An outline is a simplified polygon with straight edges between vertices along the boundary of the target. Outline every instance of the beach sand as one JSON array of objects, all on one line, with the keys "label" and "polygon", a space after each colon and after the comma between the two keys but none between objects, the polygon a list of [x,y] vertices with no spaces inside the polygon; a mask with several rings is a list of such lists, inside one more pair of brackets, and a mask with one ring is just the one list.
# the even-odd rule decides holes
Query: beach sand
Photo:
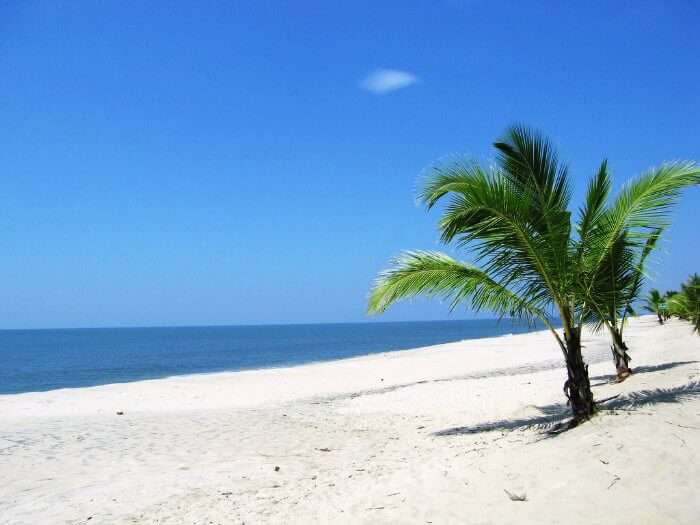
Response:
[{"label": "beach sand", "polygon": [[[290,368],[190,376],[95,387],[0,396],[0,524],[143,523],[147,524],[310,523],[495,523],[580,524],[613,523],[656,524],[700,522],[700,338],[684,323],[674,320],[661,327],[648,315],[631,321],[627,337],[636,373],[622,384],[610,384],[614,372],[606,334],[584,336],[585,351],[597,400],[621,394],[589,423],[554,436],[545,431],[568,414],[562,389],[566,374],[560,352],[549,332],[483,339]],[[515,502],[507,493],[527,499]]]}]

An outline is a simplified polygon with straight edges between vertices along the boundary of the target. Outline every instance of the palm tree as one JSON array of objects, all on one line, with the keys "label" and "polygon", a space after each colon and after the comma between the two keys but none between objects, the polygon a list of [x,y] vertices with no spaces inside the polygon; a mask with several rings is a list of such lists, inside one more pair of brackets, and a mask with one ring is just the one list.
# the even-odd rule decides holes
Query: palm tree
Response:
[{"label": "palm tree", "polygon": [[[552,334],[564,357],[568,377],[564,385],[564,391],[572,410],[574,426],[596,412],[587,367],[582,356],[581,329],[591,310],[590,298],[594,283],[621,236],[630,235],[637,243],[650,238],[650,226],[661,227],[669,209],[684,186],[700,183],[700,170],[691,163],[673,163],[651,171],[625,187],[613,204],[606,206],[607,171],[601,169],[589,186],[586,200],[580,210],[574,237],[569,208],[571,190],[567,166],[560,163],[551,144],[538,134],[524,127],[509,128],[503,140],[494,144],[498,154],[496,164],[487,168],[471,163],[454,162],[435,166],[419,196],[429,209],[444,198],[450,197],[438,227],[444,244],[453,243],[460,248],[471,246],[480,266],[461,262],[441,253],[418,251],[406,252],[395,260],[393,267],[379,274],[370,296],[368,309],[370,313],[382,312],[399,300],[419,295],[439,296],[449,299],[453,309],[468,299],[474,310],[486,309],[503,316],[542,322]],[[562,334],[555,327],[558,317],[562,326]]]},{"label": "palm tree", "polygon": [[597,272],[594,286],[590,289],[589,300],[591,307],[589,320],[595,324],[596,331],[606,327],[612,339],[611,351],[618,381],[622,381],[632,373],[629,363],[631,359],[628,353],[629,349],[624,340],[623,333],[628,315],[635,315],[633,304],[640,294],[643,284],[645,262],[657,244],[663,229],[658,227],[647,239],[643,246],[637,246],[630,232],[623,232],[608,257],[605,258],[601,271]]},{"label": "palm tree", "polygon": [[657,289],[651,289],[645,299],[644,308],[647,311],[651,313],[655,313],[657,316],[659,324],[663,325],[664,321],[663,312],[665,300]]},{"label": "palm tree", "polygon": [[680,318],[691,322],[693,326],[694,331],[700,334],[700,276],[695,274],[690,276],[686,283],[681,285],[681,292],[673,294],[668,300],[668,306],[669,314],[678,316]]},{"label": "palm tree", "polygon": [[664,294],[664,300],[665,306],[663,314],[664,322],[671,318],[670,303],[670,299],[678,293],[676,290],[667,290]]}]

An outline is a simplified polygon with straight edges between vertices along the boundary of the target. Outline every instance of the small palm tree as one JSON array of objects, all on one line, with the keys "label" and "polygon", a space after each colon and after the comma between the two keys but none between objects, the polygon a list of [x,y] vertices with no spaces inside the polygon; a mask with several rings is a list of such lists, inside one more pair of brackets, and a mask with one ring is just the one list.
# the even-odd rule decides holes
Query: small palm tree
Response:
[{"label": "small palm tree", "polygon": [[[382,312],[399,300],[419,295],[440,296],[449,299],[453,308],[468,300],[474,310],[490,310],[501,316],[541,321],[549,329],[563,354],[568,376],[564,388],[576,425],[596,412],[587,367],[582,357],[581,326],[590,316],[594,285],[622,236],[629,235],[637,242],[647,242],[653,229],[663,225],[670,205],[674,203],[683,187],[700,182],[700,170],[691,163],[668,164],[646,174],[627,186],[610,206],[606,206],[607,171],[601,169],[589,186],[586,201],[580,210],[576,229],[572,228],[569,206],[571,191],[568,169],[560,163],[551,144],[538,134],[524,127],[509,128],[504,139],[494,145],[498,152],[496,165],[488,168],[457,162],[439,165],[433,169],[420,196],[429,209],[448,196],[450,198],[439,226],[442,242],[473,247],[480,266],[461,262],[441,253],[418,251],[407,252],[396,259],[393,267],[380,274],[371,292],[368,309],[370,313]],[[558,318],[562,326],[561,334],[555,327]]]},{"label": "small palm tree", "polygon": [[644,308],[647,311],[651,313],[655,313],[657,316],[659,324],[663,325],[664,321],[663,310],[664,310],[665,300],[657,289],[651,289],[645,299]]},{"label": "small palm tree", "polygon": [[625,232],[621,235],[593,281],[594,285],[590,290],[589,302],[591,306],[590,321],[594,323],[596,330],[607,328],[612,340],[611,350],[618,381],[622,381],[631,374],[629,348],[624,340],[623,333],[628,315],[634,315],[633,303],[637,300],[643,286],[645,262],[657,244],[663,229],[658,227],[647,239],[644,245],[639,249],[629,232]]},{"label": "small palm tree", "polygon": [[664,320],[665,321],[669,320],[672,314],[670,307],[670,299],[678,293],[676,290],[667,290],[664,295],[664,300],[665,306],[663,314]]},{"label": "small palm tree", "polygon": [[680,318],[689,321],[693,326],[694,331],[700,334],[700,276],[694,274],[685,283],[681,285],[681,292],[673,294],[668,300],[668,308],[670,315],[675,315]]}]

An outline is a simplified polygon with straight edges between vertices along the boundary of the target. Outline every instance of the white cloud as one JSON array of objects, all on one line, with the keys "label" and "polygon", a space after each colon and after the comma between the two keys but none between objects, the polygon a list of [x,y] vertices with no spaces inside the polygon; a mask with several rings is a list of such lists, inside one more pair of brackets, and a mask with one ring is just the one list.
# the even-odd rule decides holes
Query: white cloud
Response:
[{"label": "white cloud", "polygon": [[374,71],[365,77],[361,84],[362,88],[367,90],[374,94],[385,94],[400,89],[404,88],[419,82],[419,78],[413,74],[408,72],[398,70],[386,69],[379,69]]}]

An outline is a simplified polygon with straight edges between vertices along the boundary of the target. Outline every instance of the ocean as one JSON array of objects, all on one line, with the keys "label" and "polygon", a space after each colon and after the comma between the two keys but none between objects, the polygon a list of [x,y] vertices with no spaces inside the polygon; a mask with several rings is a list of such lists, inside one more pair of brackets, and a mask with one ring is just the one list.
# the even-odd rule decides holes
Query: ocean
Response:
[{"label": "ocean", "polygon": [[189,374],[289,366],[413,348],[468,339],[473,339],[528,331],[527,325],[506,320],[454,320],[456,321],[277,325],[192,327],[7,330],[0,330],[0,394],[7,394],[89,386]]}]

